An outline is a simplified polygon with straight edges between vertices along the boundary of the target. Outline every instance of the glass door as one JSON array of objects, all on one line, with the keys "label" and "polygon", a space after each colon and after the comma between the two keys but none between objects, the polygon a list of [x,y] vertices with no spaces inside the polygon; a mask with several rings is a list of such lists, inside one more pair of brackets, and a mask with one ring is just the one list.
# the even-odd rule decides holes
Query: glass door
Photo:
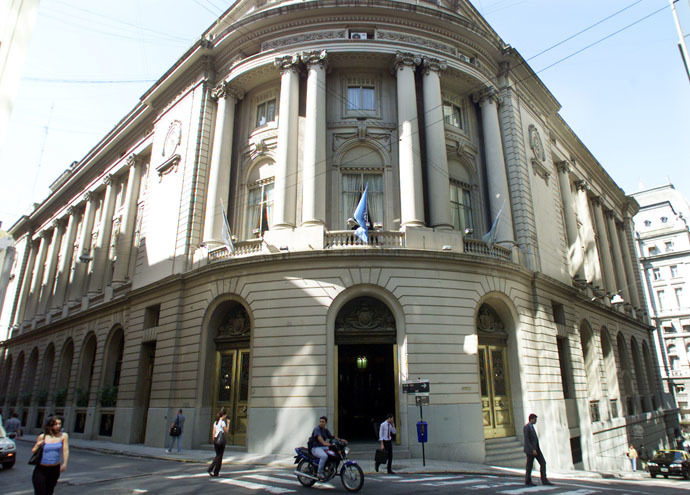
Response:
[{"label": "glass door", "polygon": [[250,362],[250,353],[248,349],[233,349],[218,352],[217,381],[215,400],[214,414],[221,408],[225,408],[230,424],[226,442],[231,445],[246,445],[248,398],[249,368]]},{"label": "glass door", "polygon": [[479,345],[478,354],[483,421],[485,438],[495,438],[511,436],[515,435],[511,406],[508,368],[505,345]]}]

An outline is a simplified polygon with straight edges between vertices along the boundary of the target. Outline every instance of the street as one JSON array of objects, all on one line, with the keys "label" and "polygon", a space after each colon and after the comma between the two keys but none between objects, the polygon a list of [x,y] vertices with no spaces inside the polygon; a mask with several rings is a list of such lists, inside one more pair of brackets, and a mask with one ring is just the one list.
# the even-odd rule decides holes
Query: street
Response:
[{"label": "street", "polygon": [[[347,493],[337,478],[324,485],[317,484],[314,488],[305,488],[300,485],[291,469],[262,466],[224,465],[219,478],[209,478],[204,464],[109,455],[72,448],[67,472],[63,473],[56,489],[56,495],[69,494],[89,495],[94,494],[187,494],[191,493],[218,494],[306,494],[324,490],[334,493]],[[535,487],[525,487],[521,477],[462,474],[407,474],[389,475],[382,473],[365,475],[365,483],[361,493],[374,493],[378,495],[407,494],[488,494],[519,495],[534,493],[553,495],[596,495],[600,494],[631,495],[669,495],[690,490],[690,482],[681,479],[599,480],[552,479],[554,486],[540,486],[538,479],[534,477]],[[27,443],[18,442],[18,462],[12,470],[0,470],[0,492],[5,495],[33,494],[31,480],[32,467],[27,464],[30,447]]]}]

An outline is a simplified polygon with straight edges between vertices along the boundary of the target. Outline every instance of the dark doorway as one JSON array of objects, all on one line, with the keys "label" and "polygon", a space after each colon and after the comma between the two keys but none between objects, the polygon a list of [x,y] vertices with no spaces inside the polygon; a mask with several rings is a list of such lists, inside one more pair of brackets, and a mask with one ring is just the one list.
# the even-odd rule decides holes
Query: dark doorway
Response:
[{"label": "dark doorway", "polygon": [[385,420],[387,413],[395,413],[394,378],[394,346],[390,344],[340,344],[338,348],[338,436],[353,441],[376,441],[378,437],[378,428],[381,422]]},{"label": "dark doorway", "polygon": [[135,421],[135,426],[134,443],[145,443],[148,414],[150,404],[155,360],[156,341],[143,343],[141,346],[138,375],[138,380],[135,405],[137,421]]}]

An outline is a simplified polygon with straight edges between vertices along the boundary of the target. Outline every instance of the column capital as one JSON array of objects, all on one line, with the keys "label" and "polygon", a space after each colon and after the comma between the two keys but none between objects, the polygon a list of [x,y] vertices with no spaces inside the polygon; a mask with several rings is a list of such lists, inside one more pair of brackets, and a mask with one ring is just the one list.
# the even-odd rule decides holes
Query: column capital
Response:
[{"label": "column capital", "polygon": [[561,161],[559,161],[554,163],[559,173],[566,174],[570,173],[571,170],[571,166],[569,162],[565,160]]},{"label": "column capital", "polygon": [[64,220],[61,218],[55,218],[51,223],[52,227],[56,230],[60,228],[60,227],[64,225]]},{"label": "column capital", "polygon": [[71,216],[75,214],[76,210],[74,206],[72,205],[71,205],[66,208],[66,214],[69,216]]},{"label": "column capital", "polygon": [[127,167],[130,167],[138,165],[137,164],[140,156],[134,153],[131,153],[126,159],[126,163]]},{"label": "column capital", "polygon": [[428,75],[432,71],[439,73],[443,70],[447,69],[447,64],[445,60],[431,57],[422,57],[422,63],[424,75]]},{"label": "column capital", "polygon": [[241,100],[244,96],[244,92],[241,90],[231,85],[229,81],[225,81],[213,88],[211,92],[211,96],[214,100],[218,100],[222,98],[232,99],[236,102],[237,100]]},{"label": "column capital", "polygon": [[86,202],[90,202],[94,197],[94,193],[91,191],[86,191],[83,197]]},{"label": "column capital", "polygon": [[38,234],[38,237],[42,239],[46,238],[48,235],[48,231],[47,229],[43,229],[45,230],[41,230]]},{"label": "column capital", "polygon": [[598,207],[603,207],[603,202],[601,196],[593,195],[591,198],[592,204]]},{"label": "column capital", "polygon": [[327,50],[317,50],[308,52],[304,52],[300,53],[300,58],[302,63],[309,67],[315,65],[317,65],[324,69],[328,69]]},{"label": "column capital", "polygon": [[296,72],[299,70],[300,54],[294,54],[292,55],[288,55],[281,57],[276,58],[274,61],[274,66],[278,68],[282,74],[289,72]]},{"label": "column capital", "polygon": [[394,71],[400,70],[405,67],[414,68],[422,63],[422,59],[421,56],[410,53],[404,52],[396,52],[394,61],[393,65]]},{"label": "column capital", "polygon": [[488,86],[473,95],[473,101],[482,105],[488,102],[492,101],[497,105],[500,101],[499,94],[496,88],[492,86]]},{"label": "column capital", "polygon": [[107,174],[103,179],[103,183],[107,186],[109,186],[113,183],[114,177],[112,174]]},{"label": "column capital", "polygon": [[582,180],[578,180],[574,183],[578,191],[582,191],[587,192],[591,189],[589,185],[586,181]]}]

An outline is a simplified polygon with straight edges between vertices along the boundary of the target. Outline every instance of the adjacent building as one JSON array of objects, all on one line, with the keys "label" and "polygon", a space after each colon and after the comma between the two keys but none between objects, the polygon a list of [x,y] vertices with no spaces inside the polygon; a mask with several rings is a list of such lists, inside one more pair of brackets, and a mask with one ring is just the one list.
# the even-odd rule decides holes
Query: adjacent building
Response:
[{"label": "adjacent building", "polygon": [[[56,179],[47,198],[10,228],[18,257],[3,305],[2,324],[12,332],[3,346],[0,404],[4,414],[16,408],[29,429],[39,426],[47,411],[58,410],[73,437],[162,446],[174,411],[181,407],[186,417],[184,447],[209,444],[213,412],[226,407],[232,424],[228,443],[255,453],[284,452],[306,441],[319,416],[326,414],[335,433],[352,440],[375,441],[375,425],[391,410],[396,416],[400,448],[422,455],[415,432],[419,409],[401,385],[418,377],[430,380],[427,457],[482,462],[524,463],[520,431],[529,413],[536,412],[547,458],[556,469],[625,467],[625,446],[644,443],[651,450],[667,445],[678,425],[677,411],[662,388],[634,245],[632,221],[639,204],[620,189],[558,114],[560,105],[516,50],[504,43],[468,1],[402,0],[378,2],[238,0],[141,98],[140,102],[85,156]],[[368,242],[356,235],[350,220],[366,189],[368,200]],[[481,240],[499,218],[493,235]]]},{"label": "adjacent building", "polygon": [[690,216],[690,207],[686,198],[670,184],[636,192],[632,195],[640,205],[640,210],[634,218],[638,254],[645,280],[645,291],[656,334],[655,338],[661,366],[661,375],[667,389],[675,393],[677,403],[683,414],[681,422],[686,427],[690,425],[690,302],[687,282],[690,278],[690,230],[688,223]]}]

